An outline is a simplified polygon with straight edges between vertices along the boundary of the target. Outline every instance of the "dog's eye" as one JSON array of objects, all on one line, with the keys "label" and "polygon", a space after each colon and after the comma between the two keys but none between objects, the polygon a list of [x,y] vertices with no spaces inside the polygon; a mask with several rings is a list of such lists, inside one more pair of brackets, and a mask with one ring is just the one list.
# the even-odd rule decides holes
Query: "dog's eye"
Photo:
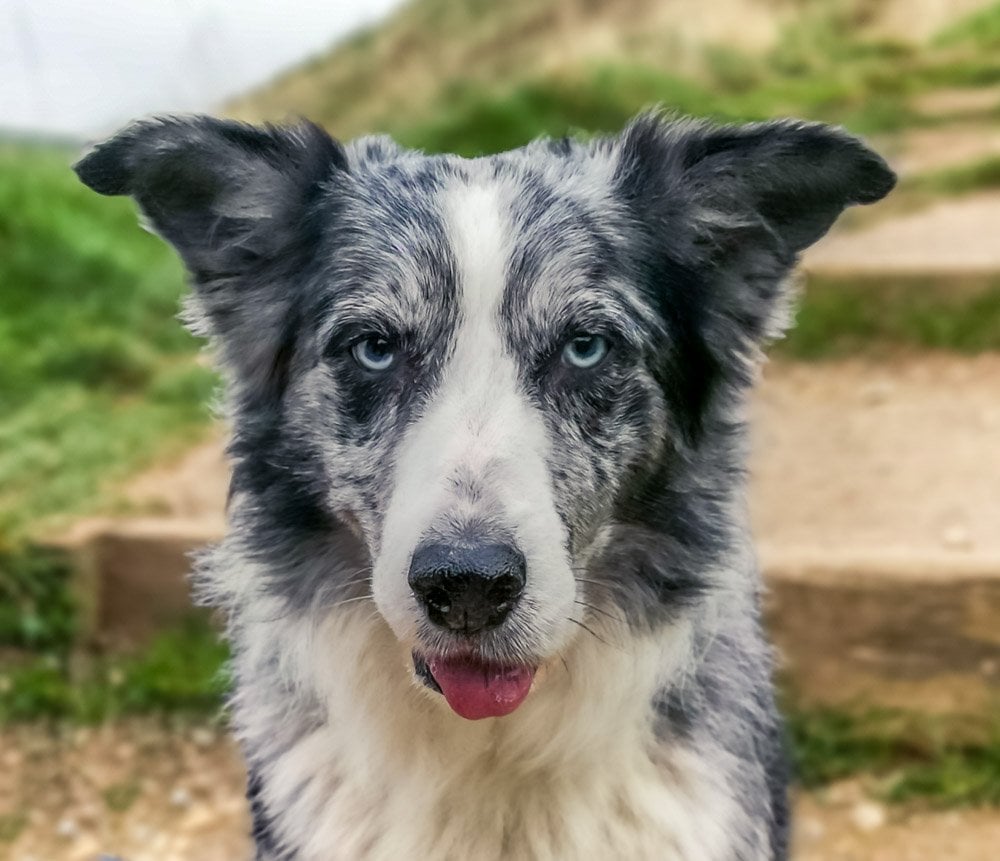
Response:
[{"label": "dog's eye", "polygon": [[580,369],[588,369],[597,366],[606,356],[609,350],[609,345],[607,339],[600,335],[592,334],[582,334],[574,337],[564,345],[562,355],[563,361],[567,364]]},{"label": "dog's eye", "polygon": [[380,336],[372,336],[356,343],[351,350],[354,359],[364,368],[373,372],[382,372],[391,368],[395,363],[397,356],[396,345],[388,339]]}]

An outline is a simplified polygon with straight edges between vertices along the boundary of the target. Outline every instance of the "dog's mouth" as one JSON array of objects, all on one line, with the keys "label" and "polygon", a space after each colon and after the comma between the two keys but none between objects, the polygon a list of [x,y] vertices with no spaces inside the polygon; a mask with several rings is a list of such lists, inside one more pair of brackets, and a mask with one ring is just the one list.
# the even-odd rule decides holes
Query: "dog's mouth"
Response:
[{"label": "dog's mouth", "polygon": [[416,675],[428,688],[443,695],[451,709],[461,717],[472,720],[504,716],[513,712],[522,704],[530,691],[537,668],[527,665],[508,666],[484,662],[469,656],[425,657],[415,652],[412,656]]}]

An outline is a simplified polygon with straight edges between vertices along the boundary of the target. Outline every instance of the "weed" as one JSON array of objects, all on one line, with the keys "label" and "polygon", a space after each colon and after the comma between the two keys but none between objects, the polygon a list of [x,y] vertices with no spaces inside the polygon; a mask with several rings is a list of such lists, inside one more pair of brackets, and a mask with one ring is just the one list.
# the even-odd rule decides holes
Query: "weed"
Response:
[{"label": "weed", "polygon": [[967,45],[971,44],[979,48],[1000,48],[1000,3],[993,3],[950,25],[935,36],[934,43],[943,46]]},{"label": "weed", "polygon": [[1000,156],[992,155],[967,163],[922,174],[907,180],[903,185],[903,190],[945,196],[954,196],[987,189],[1000,187]]},{"label": "weed", "polygon": [[812,360],[885,351],[889,349],[935,349],[971,354],[1000,349],[1000,281],[994,278],[972,279],[967,285],[953,278],[943,282],[932,277],[917,278],[877,279],[856,277],[840,279],[809,278],[797,307],[795,324],[786,337],[774,346],[778,355],[801,360]]},{"label": "weed", "polygon": [[993,726],[972,736],[941,724],[940,719],[889,710],[849,712],[826,708],[798,709],[793,707],[788,710],[788,723],[796,777],[804,787],[813,788],[857,774],[866,774],[880,778],[880,794],[886,802],[918,802],[937,807],[950,807],[1000,804],[1000,727]]},{"label": "weed", "polygon": [[0,551],[0,647],[15,647],[64,652],[68,649],[76,630],[75,611],[70,581],[70,571],[66,559],[56,551],[28,546]]},{"label": "weed", "polygon": [[5,669],[0,690],[0,722],[57,719],[85,723],[94,723],[126,715],[165,713],[214,714],[221,708],[223,693],[229,687],[224,667],[229,651],[203,617],[195,617],[186,625],[160,635],[141,651],[132,655],[94,658],[79,668],[66,655],[26,655],[24,660]]}]

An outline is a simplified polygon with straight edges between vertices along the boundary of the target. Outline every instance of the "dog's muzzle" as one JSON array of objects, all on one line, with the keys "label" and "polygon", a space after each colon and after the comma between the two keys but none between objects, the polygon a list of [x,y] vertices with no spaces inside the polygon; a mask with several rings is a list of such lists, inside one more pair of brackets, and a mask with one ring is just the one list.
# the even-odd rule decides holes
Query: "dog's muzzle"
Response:
[{"label": "dog's muzzle", "polygon": [[[407,581],[431,623],[442,630],[470,639],[502,625],[521,597],[526,583],[525,557],[518,549],[506,544],[480,544],[470,545],[435,543],[421,546],[413,556]],[[484,662],[468,652],[459,651],[451,654],[426,656],[414,651],[413,658],[416,675],[430,689],[442,694],[454,712],[468,719],[504,716],[518,708],[530,691],[536,668],[524,664],[511,666]]]}]

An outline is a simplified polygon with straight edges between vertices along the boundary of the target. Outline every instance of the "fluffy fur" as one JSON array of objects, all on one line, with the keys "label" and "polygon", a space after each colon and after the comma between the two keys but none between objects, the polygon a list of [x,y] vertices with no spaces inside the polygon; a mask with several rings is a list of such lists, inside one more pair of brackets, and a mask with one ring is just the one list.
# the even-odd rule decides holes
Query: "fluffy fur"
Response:
[{"label": "fluffy fur", "polygon": [[[823,234],[847,204],[874,202],[890,191],[895,178],[880,158],[839,129],[790,121],[724,128],[647,114],[619,135],[590,141],[539,141],[509,153],[471,160],[408,151],[381,137],[340,145],[315,126],[260,128],[200,117],[140,122],[88,153],[76,167],[82,181],[103,194],[132,194],[154,229],[178,249],[193,277],[191,321],[213,341],[226,376],[234,469],[227,538],[199,566],[199,595],[225,612],[234,655],[233,723],[246,755],[258,859],[281,859],[776,859],[786,857],[788,818],[782,727],[772,699],[770,654],[760,631],[757,573],[746,518],[744,402],[764,343],[784,326],[787,277],[800,251]],[[525,592],[502,626],[470,637],[433,626],[407,586],[407,567],[419,545],[486,539],[517,546],[528,564]],[[464,722],[415,676],[411,651],[448,656],[458,649],[490,662],[539,666],[532,693],[507,717]],[[563,360],[565,344],[580,335],[604,337],[609,353],[594,369],[577,368]],[[390,371],[375,373],[358,364],[356,345],[380,337],[396,357]]]}]

